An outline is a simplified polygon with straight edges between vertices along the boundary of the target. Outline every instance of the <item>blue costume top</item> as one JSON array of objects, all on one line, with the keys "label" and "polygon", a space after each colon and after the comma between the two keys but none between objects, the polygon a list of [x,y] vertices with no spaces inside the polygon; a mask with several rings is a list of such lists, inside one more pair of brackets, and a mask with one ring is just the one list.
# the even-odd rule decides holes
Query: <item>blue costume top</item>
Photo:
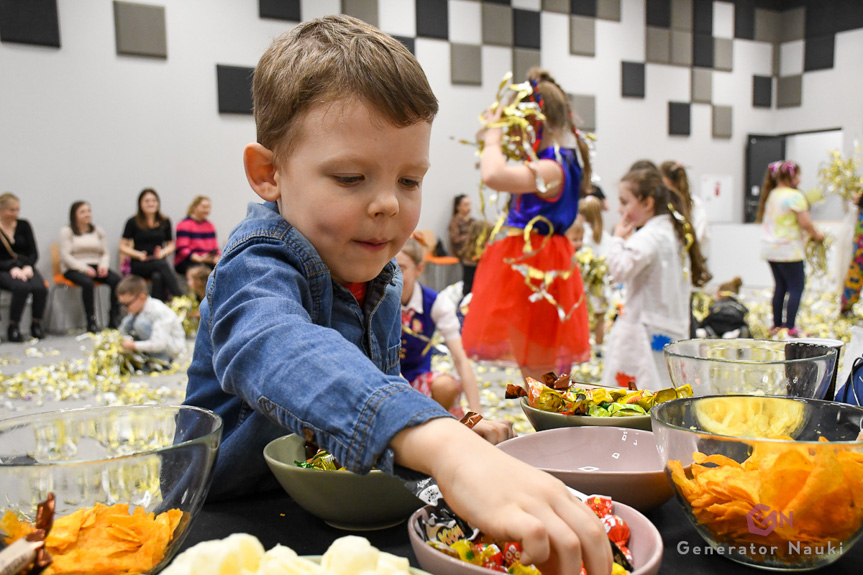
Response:
[{"label": "blue costume top", "polygon": [[437,327],[431,316],[432,308],[438,296],[437,292],[421,284],[422,294],[422,312],[412,311],[410,318],[403,314],[402,322],[407,321],[411,331],[424,337],[418,337],[402,330],[401,370],[402,376],[410,382],[420,375],[431,371],[431,364],[432,352],[429,343]]},{"label": "blue costume top", "polygon": [[[544,199],[541,193],[520,194],[513,197],[506,223],[508,227],[525,228],[530,221],[537,216],[543,216],[552,222],[554,233],[562,235],[574,222],[578,213],[579,193],[581,177],[581,169],[578,163],[575,150],[570,148],[557,148],[558,158],[553,147],[549,147],[537,154],[539,159],[548,159],[557,162],[561,165],[564,177],[563,188],[560,194],[553,200]],[[539,221],[534,225],[534,229],[543,234],[548,235],[548,226],[545,222]]]}]

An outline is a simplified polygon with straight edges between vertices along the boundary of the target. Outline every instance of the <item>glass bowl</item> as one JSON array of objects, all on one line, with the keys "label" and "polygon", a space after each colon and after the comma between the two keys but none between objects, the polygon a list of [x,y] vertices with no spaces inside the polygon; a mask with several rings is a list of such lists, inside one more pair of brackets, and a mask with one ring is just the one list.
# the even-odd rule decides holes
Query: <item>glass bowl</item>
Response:
[{"label": "glass bowl", "polygon": [[780,571],[798,571],[816,569],[832,563],[851,548],[860,537],[863,520],[863,443],[856,440],[863,424],[863,408],[813,399],[730,395],[679,399],[656,406],[651,413],[656,443],[667,475],[674,485],[676,498],[699,534],[710,545],[700,552],[717,554],[751,566]]},{"label": "glass bowl", "polygon": [[49,412],[0,420],[0,518],[10,511],[20,520],[34,522],[38,504],[46,500],[51,492],[55,498],[55,520],[81,510],[100,505],[129,504],[128,513],[145,511],[158,514],[171,510],[177,520],[163,557],[149,573],[154,573],[168,563],[186,536],[190,523],[203,505],[209,488],[222,434],[222,419],[212,411],[189,406],[115,406]]},{"label": "glass bowl", "polygon": [[695,396],[739,394],[783,396],[824,399],[837,365],[837,351],[834,347],[801,342],[742,339],[691,339],[672,343],[663,348],[673,386],[678,387],[689,383]]}]

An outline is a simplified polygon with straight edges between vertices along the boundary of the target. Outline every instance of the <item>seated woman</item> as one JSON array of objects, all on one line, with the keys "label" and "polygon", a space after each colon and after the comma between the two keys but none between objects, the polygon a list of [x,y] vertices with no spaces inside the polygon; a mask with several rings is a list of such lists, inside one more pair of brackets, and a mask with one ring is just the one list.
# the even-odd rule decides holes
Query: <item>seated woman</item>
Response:
[{"label": "seated woman", "polygon": [[208,197],[200,195],[194,198],[187,211],[187,217],[178,223],[176,230],[176,250],[174,260],[174,266],[177,273],[184,275],[189,268],[198,265],[204,265],[212,269],[219,260],[221,252],[219,248],[214,225],[207,219],[211,210],[211,202]]},{"label": "seated woman", "polygon": [[32,229],[28,221],[17,218],[20,211],[20,201],[17,196],[9,192],[0,195],[0,250],[0,288],[12,292],[7,333],[10,342],[23,342],[19,325],[28,297],[32,294],[32,319],[30,336],[41,340],[44,336],[41,323],[47,300],[47,289],[44,279],[34,267],[38,259],[38,249]]},{"label": "seated woman", "polygon": [[167,258],[175,252],[171,221],[160,212],[160,200],[154,189],[146,188],[139,194],[137,214],[126,222],[119,248],[120,252],[131,259],[131,273],[152,281],[152,296],[162,301],[184,294]]},{"label": "seated woman", "polygon": [[82,297],[87,320],[87,331],[94,333],[100,330],[96,322],[94,301],[95,293],[94,286],[96,281],[110,286],[110,303],[109,328],[116,329],[119,325],[120,311],[116,296],[116,287],[121,278],[119,274],[108,267],[110,253],[108,249],[104,229],[92,224],[92,213],[90,204],[84,201],[76,201],[70,207],[69,225],[61,228],[59,246],[61,271],[66,278],[82,288]]}]

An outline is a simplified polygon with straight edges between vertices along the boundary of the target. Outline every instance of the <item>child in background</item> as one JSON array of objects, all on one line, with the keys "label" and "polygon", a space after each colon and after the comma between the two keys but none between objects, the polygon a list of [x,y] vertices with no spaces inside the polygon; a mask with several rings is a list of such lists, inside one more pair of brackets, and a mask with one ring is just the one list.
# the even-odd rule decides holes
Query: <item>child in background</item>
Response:
[{"label": "child in background", "polygon": [[[592,250],[595,257],[607,257],[612,241],[611,235],[604,228],[602,216],[603,206],[602,201],[594,196],[587,196],[579,202],[579,218],[584,222],[585,240],[584,245]],[[594,315],[594,342],[597,347],[604,344],[605,324],[605,316],[608,310],[608,296],[605,289],[602,294],[588,293],[591,309]],[[602,355],[602,347],[597,350],[598,355]]]},{"label": "child in background", "polygon": [[161,301],[149,296],[149,287],[144,279],[135,275],[130,275],[123,278],[116,287],[117,300],[129,312],[121,322],[119,330],[124,337],[121,343],[123,349],[140,353],[151,358],[169,363],[185,348],[185,333],[179,318],[168,306]]},{"label": "child in background", "polygon": [[185,273],[187,285],[191,295],[200,303],[205,299],[207,280],[212,269],[206,265],[191,266]]},{"label": "child in background", "polygon": [[419,219],[423,178],[428,168],[431,124],[439,106],[417,61],[401,43],[358,19],[340,15],[304,22],[276,39],[260,60],[254,75],[253,93],[258,142],[245,146],[244,161],[247,180],[266,204],[250,204],[246,218],[235,228],[210,279],[189,376],[186,403],[216,410],[224,420],[223,439],[209,497],[226,498],[278,487],[261,454],[267,442],[291,432],[311,437],[349,470],[363,475],[374,467],[396,476],[412,470],[433,476],[452,510],[491,536],[523,543],[523,560],[577,575],[582,557],[590,575],[610,573],[612,559],[603,525],[560,481],[501,452],[481,436],[497,441],[513,436],[510,426],[482,421],[471,431],[430,398],[414,391],[399,375],[401,273],[393,259],[413,232]]},{"label": "child in background", "polygon": [[706,260],[709,255],[709,232],[707,214],[703,203],[700,197],[692,195],[686,170],[680,162],[672,161],[665,161],[659,167],[663,182],[667,188],[676,193],[681,197],[685,211],[683,213],[691,223],[702,252]]},{"label": "child in background", "polygon": [[626,299],[624,308],[611,330],[606,348],[602,384],[627,386],[633,381],[638,389],[657,390],[671,386],[662,350],[667,343],[690,337],[690,294],[692,285],[702,286],[710,279],[697,239],[682,213],[683,207],[680,197],[663,185],[659,173],[648,169],[626,173],[619,184],[620,220],[616,226],[607,261],[611,280],[623,282]]},{"label": "child in background", "polygon": [[697,338],[750,338],[749,328],[746,322],[746,315],[749,310],[737,298],[742,282],[741,278],[735,277],[731,281],[721,284],[718,289],[715,302],[710,306],[708,315],[700,322],[696,331]]},{"label": "child in background", "polygon": [[[466,352],[474,359],[515,361],[524,375],[536,378],[549,371],[570,372],[572,364],[590,359],[589,326],[581,275],[573,262],[574,248],[564,235],[576,218],[580,189],[590,187],[589,149],[576,133],[567,95],[546,71],[534,68],[527,74],[533,90],[530,97],[543,113],[545,120],[534,124],[536,156],[538,160],[509,165],[502,147],[503,133],[501,127],[489,127],[478,135],[484,142],[480,165],[483,183],[493,189],[511,194],[505,229],[507,236],[488,245],[478,265],[469,312],[466,317],[462,334]],[[486,126],[493,126],[502,116],[500,106],[485,115]],[[534,230],[528,250],[525,231],[530,224]]]},{"label": "child in background", "polygon": [[[424,268],[423,248],[416,239],[410,238],[396,257],[396,261],[402,273],[404,283],[401,298],[402,345],[400,362],[402,375],[413,388],[432,398],[458,418],[465,414],[458,401],[463,389],[471,411],[482,413],[475,374],[462,346],[460,331],[461,327],[454,302],[421,284],[417,281]],[[431,341],[436,330],[440,331],[451,354],[458,378],[445,373],[431,371],[432,346]]]},{"label": "child in background", "polygon": [[585,228],[581,221],[577,218],[567,230],[565,235],[572,245],[574,250],[576,252],[582,248],[584,244],[585,234]]},{"label": "child in background", "polygon": [[804,260],[805,256],[805,239],[807,234],[816,242],[822,242],[825,236],[815,228],[810,215],[808,201],[802,192],[796,188],[800,181],[800,168],[794,161],[779,161],[769,164],[763,183],[756,221],[763,224],[761,247],[762,258],[768,260],[775,282],[775,288],[772,300],[773,324],[770,334],[776,334],[782,328],[788,328],[788,336],[797,337],[800,333],[795,324],[801,298],[805,284]]}]

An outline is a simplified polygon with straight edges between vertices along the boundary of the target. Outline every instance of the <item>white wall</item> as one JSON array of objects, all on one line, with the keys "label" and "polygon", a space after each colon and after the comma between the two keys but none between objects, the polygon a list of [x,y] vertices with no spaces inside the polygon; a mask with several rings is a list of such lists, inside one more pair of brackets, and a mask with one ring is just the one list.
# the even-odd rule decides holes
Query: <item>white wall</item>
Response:
[{"label": "white wall", "polygon": [[[143,187],[154,187],[162,196],[164,212],[177,222],[194,194],[213,197],[213,219],[223,240],[243,215],[246,202],[257,199],[244,179],[241,156],[243,146],[256,138],[252,116],[219,115],[216,98],[216,64],[253,66],[272,39],[292,24],[258,18],[258,0],[165,0],[151,3],[166,6],[168,60],[116,56],[112,4],[109,0],[58,0],[62,46],[61,50],[0,42],[0,191],[13,191],[22,198],[22,215],[34,224],[43,253],[40,268],[49,275],[48,248],[67,219],[68,206],[77,198],[92,202],[96,222],[119,240],[124,220],[135,211],[135,197]],[[567,16],[543,13],[542,61],[568,92],[596,95],[598,136],[595,170],[612,203],[609,225],[616,219],[616,182],[632,161],[644,157],[659,161],[676,158],[688,167],[692,182],[699,182],[701,174],[731,174],[738,189],[743,179],[746,133],[773,133],[841,127],[846,153],[852,140],[863,135],[863,110],[858,95],[863,92],[863,29],[837,35],[836,69],[804,75],[803,108],[784,110],[751,108],[752,74],[770,75],[773,51],[768,44],[734,40],[734,72],[713,72],[713,102],[733,106],[733,138],[712,139],[709,105],[692,104],[692,136],[667,136],[667,101],[690,101],[689,69],[647,64],[646,99],[623,99],[620,95],[620,60],[644,61],[644,0],[622,0],[622,22],[596,22],[596,59],[569,55]],[[472,149],[454,140],[474,137],[478,115],[490,102],[511,61],[508,49],[484,46],[482,87],[451,86],[449,45],[441,40],[417,39],[416,52],[440,101],[441,109],[432,134],[432,169],[427,177],[421,225],[444,237],[454,194],[470,193],[478,210],[478,176]],[[411,36],[415,25],[411,1],[380,0],[380,23],[386,32]],[[304,13],[323,14],[337,10],[341,2],[303,0]],[[726,253],[724,243],[713,240],[712,263],[727,257],[737,266],[741,251]],[[757,250],[744,249],[748,258]],[[754,258],[750,266],[764,266]]]}]

